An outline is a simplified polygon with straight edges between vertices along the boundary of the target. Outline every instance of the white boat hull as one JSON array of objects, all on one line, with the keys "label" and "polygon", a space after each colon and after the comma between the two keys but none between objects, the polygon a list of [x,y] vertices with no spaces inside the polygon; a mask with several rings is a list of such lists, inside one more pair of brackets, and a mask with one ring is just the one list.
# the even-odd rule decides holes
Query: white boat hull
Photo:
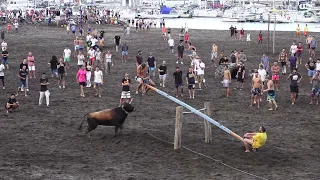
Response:
[{"label": "white boat hull", "polygon": [[239,22],[239,18],[222,18],[222,21],[225,22]]},{"label": "white boat hull", "polygon": [[214,18],[218,16],[218,12],[217,11],[207,10],[194,10],[193,13],[193,17],[199,17],[210,18]]},{"label": "white boat hull", "polygon": [[181,16],[177,14],[162,14],[161,13],[160,18],[178,18]]}]

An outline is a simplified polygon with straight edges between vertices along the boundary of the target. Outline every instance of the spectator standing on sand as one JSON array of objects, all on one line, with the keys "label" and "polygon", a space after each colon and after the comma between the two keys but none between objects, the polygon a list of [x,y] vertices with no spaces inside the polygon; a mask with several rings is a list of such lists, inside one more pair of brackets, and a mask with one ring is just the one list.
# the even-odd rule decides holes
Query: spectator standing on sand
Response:
[{"label": "spectator standing on sand", "polygon": [[246,54],[242,51],[244,50],[241,50],[239,55],[238,56],[238,61],[246,62],[247,61],[247,57]]},{"label": "spectator standing on sand", "polygon": [[298,99],[299,88],[298,84],[299,84],[302,78],[302,76],[297,72],[297,68],[294,68],[292,72],[288,77],[287,79],[290,79],[291,83],[290,84],[291,97],[292,103],[293,106],[296,102],[297,97]]},{"label": "spectator standing on sand", "polygon": [[67,45],[66,48],[65,48],[63,53],[64,61],[66,64],[67,69],[69,69],[70,65],[69,62],[70,64],[71,58],[70,60],[71,55],[71,51]]},{"label": "spectator standing on sand", "polygon": [[166,78],[167,74],[167,70],[166,61],[164,61],[163,60],[162,65],[160,65],[158,69],[159,73],[159,76],[160,86],[165,87]]},{"label": "spectator standing on sand", "polygon": [[189,70],[186,75],[186,81],[188,86],[189,96],[190,100],[191,98],[194,99],[195,91],[195,78],[196,74],[195,76],[194,71],[192,67],[190,67]]},{"label": "spectator standing on sand", "polygon": [[5,39],[5,35],[3,34],[5,34],[3,28],[1,31],[1,39],[4,40]]},{"label": "spectator standing on sand", "polygon": [[262,40],[263,40],[262,36],[262,32],[260,31],[258,35],[258,45],[261,44],[262,44]]},{"label": "spectator standing on sand", "polygon": [[[183,83],[182,72],[179,67],[176,67],[176,71],[173,74],[173,76],[175,80],[176,96],[177,97],[179,97],[179,94],[182,98],[183,96]],[[179,86],[181,90],[181,93],[179,93]]]},{"label": "spectator standing on sand", "polygon": [[62,83],[62,88],[65,89],[65,66],[66,66],[62,58],[60,58],[59,63],[57,67],[58,75],[58,83],[59,89],[61,89],[61,85]]},{"label": "spectator standing on sand", "polygon": [[149,67],[149,74],[151,74],[154,78],[155,74],[156,66],[156,62],[154,56],[153,57],[151,52],[147,60],[147,63]]},{"label": "spectator standing on sand", "polygon": [[275,85],[277,91],[279,91],[279,84],[280,78],[279,74],[280,70],[280,67],[279,67],[277,62],[274,62],[274,64],[271,68],[272,76],[272,80]]},{"label": "spectator standing on sand", "polygon": [[28,60],[28,64],[29,72],[28,70],[30,80],[31,79],[33,75],[34,78],[36,78],[35,73],[35,59],[33,55],[32,56],[32,52],[29,52],[27,59]]},{"label": "spectator standing on sand", "polygon": [[105,72],[108,74],[110,74],[111,68],[112,65],[113,67],[112,55],[109,50],[108,50],[105,56]]},{"label": "spectator standing on sand", "polygon": [[123,61],[127,62],[128,56],[127,58],[128,54],[128,47],[126,43],[126,41],[124,41],[124,44],[122,46],[122,63]]},{"label": "spectator standing on sand", "polygon": [[320,104],[319,103],[320,93],[320,70],[318,70],[315,74],[312,79],[313,83],[311,96],[310,99],[310,104],[313,104],[313,99],[316,95],[316,105]]},{"label": "spectator standing on sand", "polygon": [[81,51],[80,51],[77,57],[77,62],[78,68],[79,70],[82,66],[83,64],[84,66],[85,57]]},{"label": "spectator standing on sand", "polygon": [[262,126],[259,128],[259,132],[251,133],[246,133],[244,136],[243,140],[245,147],[246,151],[245,151],[246,153],[250,152],[249,145],[252,145],[253,150],[257,149],[263,146],[265,143],[267,139],[266,129]]},{"label": "spectator standing on sand", "polygon": [[4,73],[5,67],[2,62],[1,60],[0,62],[0,78],[2,82],[3,89],[5,89],[4,77]]},{"label": "spectator standing on sand", "polygon": [[175,46],[174,40],[171,36],[168,41],[169,47],[170,49],[170,51],[173,55],[174,51],[174,44]]},{"label": "spectator standing on sand", "polygon": [[6,67],[8,69],[9,69],[8,60],[8,58],[9,54],[7,50],[5,49],[6,50],[2,51],[2,55],[3,63]]},{"label": "spectator standing on sand", "polygon": [[294,68],[297,68],[297,60],[296,56],[293,55],[295,54],[291,54],[291,57],[289,58],[290,66],[291,71],[289,72],[292,72]]},{"label": "spectator standing on sand", "polygon": [[224,72],[223,79],[222,84],[223,82],[223,87],[226,88],[226,97],[229,97],[230,87],[229,88],[231,81],[231,75],[230,71],[228,67],[228,65],[224,65]]},{"label": "spectator standing on sand", "polygon": [[269,78],[269,76],[267,76],[265,77],[267,84],[267,89],[263,90],[263,92],[267,92],[267,101],[268,101],[270,106],[269,110],[272,111],[272,110],[276,110],[278,106],[277,105],[275,98],[276,93],[275,92],[274,81]]},{"label": "spectator standing on sand", "polygon": [[[27,59],[23,59],[23,61],[20,65],[19,67],[21,68],[18,70],[22,70],[23,66],[26,66],[27,73],[28,71],[28,64]],[[28,86],[28,77],[26,80],[26,87],[25,87],[27,91],[29,91]],[[24,89],[21,89],[21,91],[24,91]]]},{"label": "spectator standing on sand", "polygon": [[91,82],[92,68],[91,64],[89,62],[85,62],[86,76],[86,87],[88,88],[92,86]]},{"label": "spectator standing on sand", "polygon": [[11,110],[13,111],[17,108],[19,107],[19,103],[16,99],[14,94],[10,94],[12,95],[9,97],[5,107],[7,111],[5,112],[9,113],[9,109],[11,112]]},{"label": "spectator standing on sand", "polygon": [[212,46],[211,56],[211,60],[215,63],[215,67],[217,62],[218,56],[218,47],[215,42],[214,42]]},{"label": "spectator standing on sand", "polygon": [[311,42],[311,52],[310,56],[315,56],[315,50],[317,46],[317,43],[315,38],[313,35]]},{"label": "spectator standing on sand", "polygon": [[287,59],[287,54],[285,50],[286,49],[283,49],[280,54],[279,56],[279,60],[278,60],[281,64],[281,71],[283,75],[286,75],[286,69],[288,58]]},{"label": "spectator standing on sand", "polygon": [[231,27],[229,28],[231,36],[231,40],[233,38],[234,34],[234,30],[235,30],[233,26],[231,24]]},{"label": "spectator standing on sand", "polygon": [[97,47],[96,54],[96,66],[100,66],[103,67],[103,61],[102,54],[99,47],[98,49]]},{"label": "spectator standing on sand", "polygon": [[177,48],[178,54],[178,58],[176,62],[176,64],[178,64],[180,59],[180,63],[183,64],[183,57],[184,49],[185,49],[182,43],[180,41],[180,43]]},{"label": "spectator standing on sand", "polygon": [[78,54],[80,48],[78,36],[77,36],[74,41],[74,56],[75,58],[77,53]]},{"label": "spectator standing on sand", "polygon": [[96,70],[94,72],[94,87],[96,92],[95,96],[97,96],[101,97],[101,88],[103,84],[103,73],[100,69],[99,66],[96,66]]},{"label": "spectator standing on sand", "polygon": [[297,52],[296,52],[299,63],[300,64],[302,64],[302,56],[301,58],[302,55],[303,47],[301,42],[299,42],[297,48]]},{"label": "spectator standing on sand", "polygon": [[46,98],[46,104],[49,109],[49,99],[50,93],[47,86],[49,85],[49,83],[48,78],[47,78],[45,73],[42,73],[42,75],[40,79],[40,93],[39,102],[39,106],[41,106],[43,101],[44,95]]},{"label": "spectator standing on sand", "polygon": [[88,54],[88,56],[91,64],[92,66],[95,60],[96,54],[96,52],[93,47],[90,47],[90,49],[87,54]]},{"label": "spectator standing on sand", "polygon": [[57,66],[59,62],[58,61],[57,57],[54,55],[53,54],[52,58],[48,64],[50,65],[51,73],[51,77],[57,77]]},{"label": "spectator standing on sand", "polygon": [[129,74],[127,73],[125,73],[125,77],[122,80],[122,90],[120,100],[120,107],[124,102],[125,99],[125,102],[130,103],[131,101],[130,85],[131,81],[129,78]]},{"label": "spectator standing on sand", "polygon": [[198,78],[197,77],[198,81],[199,89],[197,90],[202,90],[203,87],[205,87],[205,82],[204,75],[205,65],[201,59],[199,59],[199,66],[197,70],[197,74]]},{"label": "spectator standing on sand", "polygon": [[265,55],[267,54],[263,54],[262,58],[261,59],[261,63],[266,71],[267,73],[269,71],[270,65],[269,57],[267,56]]},{"label": "spectator standing on sand", "polygon": [[162,27],[162,33],[164,42],[165,41],[167,40],[167,29],[164,27]]},{"label": "spectator standing on sand", "polygon": [[86,79],[87,81],[86,74],[87,72],[85,68],[85,66],[84,64],[81,68],[81,69],[78,70],[76,77],[78,84],[79,82],[80,88],[80,96],[84,98],[85,96],[84,91],[84,87],[86,84]]},{"label": "spectator standing on sand", "polygon": [[245,33],[244,29],[242,28],[240,31],[240,36],[239,40],[242,41],[243,41]]},{"label": "spectator standing on sand", "polygon": [[258,73],[261,79],[262,85],[261,84],[262,89],[261,87],[262,92],[261,90],[261,95],[263,94],[265,83],[266,85],[265,81],[266,81],[267,72],[264,68],[264,65],[263,64],[259,64],[259,66]]},{"label": "spectator standing on sand", "polygon": [[252,87],[251,94],[252,92],[251,101],[250,107],[252,107],[255,103],[257,100],[257,107],[260,108],[260,104],[261,98],[260,100],[261,90],[260,88],[262,85],[261,77],[259,75],[257,70],[255,70],[252,80]]},{"label": "spectator standing on sand", "polygon": [[238,82],[237,85],[238,86],[234,89],[239,89],[239,86],[241,91],[243,89],[244,81],[245,71],[245,67],[243,63],[244,62],[239,62],[237,73],[236,77]]},{"label": "spectator standing on sand", "polygon": [[188,43],[190,39],[190,35],[187,31],[184,36],[184,40],[185,44],[189,44]]},{"label": "spectator standing on sand", "polygon": [[117,53],[118,52],[119,46],[121,42],[121,37],[117,35],[116,37],[115,35],[114,41],[115,45],[115,49]]},{"label": "spectator standing on sand", "polygon": [[142,64],[143,62],[142,56],[142,52],[140,51],[138,51],[138,53],[136,57],[136,66],[138,66]]},{"label": "spectator standing on sand", "polygon": [[310,84],[312,84],[312,79],[316,72],[316,62],[311,58],[309,58],[309,60],[306,64],[305,66],[308,72],[308,76],[310,79]]},{"label": "spectator standing on sand", "polygon": [[291,55],[292,53],[295,57],[296,55],[297,49],[297,45],[295,43],[294,41],[290,48]]},{"label": "spectator standing on sand", "polygon": [[27,79],[28,71],[26,70],[26,66],[23,66],[21,70],[20,70],[18,75],[19,79],[20,85],[18,89],[17,94],[17,96],[20,89],[22,90],[22,88],[25,94],[26,97],[27,95],[27,91],[26,87],[28,87],[26,81],[27,83]]},{"label": "spectator standing on sand", "polygon": [[7,49],[7,43],[4,39],[1,44],[2,50],[3,51]]},{"label": "spectator standing on sand", "polygon": [[250,33],[247,33],[246,40],[246,45],[251,45],[251,37]]}]

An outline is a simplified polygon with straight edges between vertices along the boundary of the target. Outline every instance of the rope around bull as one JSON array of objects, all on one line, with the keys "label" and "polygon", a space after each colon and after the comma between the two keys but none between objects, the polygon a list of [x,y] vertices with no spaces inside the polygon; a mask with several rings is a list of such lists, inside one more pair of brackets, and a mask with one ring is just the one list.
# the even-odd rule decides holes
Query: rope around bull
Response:
[{"label": "rope around bull", "polygon": [[[199,153],[190,149],[185,146],[182,146],[182,148],[186,149],[188,151],[193,153],[204,157],[208,159],[212,160],[221,164],[227,167],[247,175],[258,178],[258,179],[269,180],[267,179],[262,177],[245,171],[239,169],[225,163],[224,163],[220,160],[215,159],[211,157],[201,153]],[[158,140],[166,143],[171,144],[173,145],[174,143],[164,140],[161,139],[147,132],[148,135]]]}]

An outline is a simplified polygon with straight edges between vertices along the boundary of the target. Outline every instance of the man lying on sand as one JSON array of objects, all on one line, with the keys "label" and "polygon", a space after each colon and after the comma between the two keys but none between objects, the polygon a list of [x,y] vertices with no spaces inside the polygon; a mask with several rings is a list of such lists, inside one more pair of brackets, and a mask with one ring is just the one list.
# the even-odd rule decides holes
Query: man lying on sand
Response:
[{"label": "man lying on sand", "polygon": [[259,132],[251,133],[247,133],[245,134],[243,139],[246,150],[245,152],[250,152],[249,147],[250,144],[254,150],[259,148],[263,146],[265,143],[267,139],[266,129],[262,126],[259,128]]}]

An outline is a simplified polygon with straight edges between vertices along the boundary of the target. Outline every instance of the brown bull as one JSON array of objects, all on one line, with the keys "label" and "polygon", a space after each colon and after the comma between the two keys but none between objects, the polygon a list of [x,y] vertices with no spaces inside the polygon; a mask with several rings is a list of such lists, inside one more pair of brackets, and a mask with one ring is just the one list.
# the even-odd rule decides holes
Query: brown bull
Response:
[{"label": "brown bull", "polygon": [[[132,105],[128,103],[124,103],[122,106],[112,109],[108,109],[96,112],[88,113],[84,116],[86,117],[87,116],[88,127],[84,135],[84,136],[94,129],[99,125],[110,126],[115,126],[115,132],[114,137],[116,137],[118,133],[118,128],[122,129],[123,127],[123,122],[124,124],[126,118],[129,113],[134,111],[135,109]],[[81,131],[83,123],[85,119],[82,122],[79,127],[79,131]]]}]

